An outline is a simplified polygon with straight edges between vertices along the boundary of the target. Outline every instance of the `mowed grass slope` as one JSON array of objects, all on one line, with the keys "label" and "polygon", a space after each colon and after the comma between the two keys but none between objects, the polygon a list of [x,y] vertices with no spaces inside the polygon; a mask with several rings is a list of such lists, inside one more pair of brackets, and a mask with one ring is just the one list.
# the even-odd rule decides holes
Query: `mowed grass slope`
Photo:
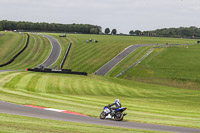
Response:
[{"label": "mowed grass slope", "polygon": [[146,82],[153,83],[161,84],[169,86],[174,86],[182,88],[195,89],[199,89],[200,87],[200,46],[198,45],[194,45],[192,46],[177,46],[155,49],[153,53],[152,53],[138,65],[128,71],[123,75],[120,77],[126,79],[133,80],[137,80]]},{"label": "mowed grass slope", "polygon": [[27,40],[27,35],[26,35],[22,33],[20,34],[16,32],[0,32],[1,33],[4,35],[0,36],[0,65],[6,63],[10,60],[24,47]]},{"label": "mowed grass slope", "polygon": [[119,98],[123,106],[127,107],[128,116],[125,117],[125,121],[132,121],[158,124],[171,125],[200,128],[200,102],[199,104],[200,96],[200,91],[183,89],[179,89],[157,85],[140,83],[121,79],[117,79],[106,77],[90,75],[88,76],[83,76],[59,74],[50,74],[27,72],[4,72],[0,74],[0,100],[21,104],[32,104],[40,106],[49,107],[57,109],[68,110],[82,113],[90,116],[99,117],[99,115],[105,105],[110,104],[117,98]]},{"label": "mowed grass slope", "polygon": [[39,133],[43,132],[48,133],[65,133],[63,132],[72,133],[95,133],[93,132],[100,133],[146,133],[160,133],[160,131],[150,131],[124,128],[113,127],[96,125],[91,124],[87,124],[71,122],[67,122],[52,120],[43,119],[27,117],[23,116],[12,115],[6,114],[1,114],[0,112],[0,129],[1,133],[13,132],[18,133],[25,133],[30,132]]},{"label": "mowed grass slope", "polygon": [[0,68],[0,70],[18,70],[18,69],[22,70],[28,68],[32,68],[37,66],[41,64],[47,59],[50,54],[52,47],[48,39],[45,38],[41,36],[34,34],[29,34],[30,36],[30,40],[28,46],[25,51],[21,54],[10,64],[6,66]]},{"label": "mowed grass slope", "polygon": [[[126,48],[131,45],[136,44],[163,44],[167,43],[174,44],[187,44],[196,43],[196,40],[184,39],[165,38],[147,37],[122,36],[102,35],[98,35],[68,34],[66,39],[70,40],[73,44],[68,57],[65,63],[64,68],[73,69],[71,70],[78,71],[82,71],[90,73],[93,73],[118,54]],[[90,40],[88,39],[93,39],[98,40],[98,43],[86,43],[86,40]]]}]

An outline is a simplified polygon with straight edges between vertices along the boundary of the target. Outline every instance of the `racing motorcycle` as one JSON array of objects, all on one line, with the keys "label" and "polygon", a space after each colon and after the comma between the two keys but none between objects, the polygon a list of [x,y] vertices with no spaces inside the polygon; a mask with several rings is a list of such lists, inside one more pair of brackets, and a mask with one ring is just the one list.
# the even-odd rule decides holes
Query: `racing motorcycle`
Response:
[{"label": "racing motorcycle", "polygon": [[102,113],[100,115],[100,119],[105,119],[109,116],[113,119],[117,121],[122,121],[125,115],[128,115],[125,113],[121,113],[127,109],[128,108],[122,107],[117,109],[113,109],[108,105],[109,106],[105,106],[103,109]]}]

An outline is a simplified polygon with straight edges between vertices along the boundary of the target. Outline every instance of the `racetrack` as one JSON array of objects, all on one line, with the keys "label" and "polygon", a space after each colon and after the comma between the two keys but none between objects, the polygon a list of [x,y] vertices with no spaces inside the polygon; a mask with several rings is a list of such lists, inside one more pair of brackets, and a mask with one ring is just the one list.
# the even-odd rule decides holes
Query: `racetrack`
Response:
[{"label": "racetrack", "polygon": [[56,120],[66,121],[82,123],[94,124],[99,125],[103,125],[117,127],[131,128],[140,129],[150,130],[161,131],[175,132],[190,133],[195,133],[200,132],[200,129],[190,128],[178,127],[170,126],[156,125],[152,124],[148,124],[132,122],[123,121],[119,122],[111,120],[101,120],[98,118],[90,117],[86,116],[82,116],[70,114],[63,113],[46,110],[19,105],[5,102],[0,101],[0,113],[4,113],[18,115],[33,117],[40,118]]},{"label": "racetrack", "polygon": [[125,58],[134,51],[138,48],[140,47],[147,46],[154,46],[158,44],[140,44],[138,45],[132,45],[130,46],[120,53],[107,63],[95,72],[96,75],[105,75],[113,68]]},{"label": "racetrack", "polygon": [[60,55],[61,51],[61,46],[59,42],[54,38],[52,36],[46,35],[42,35],[45,37],[51,42],[52,48],[52,49],[51,53],[47,59],[41,64],[39,66],[41,65],[47,67],[51,66],[52,64],[56,62]]}]

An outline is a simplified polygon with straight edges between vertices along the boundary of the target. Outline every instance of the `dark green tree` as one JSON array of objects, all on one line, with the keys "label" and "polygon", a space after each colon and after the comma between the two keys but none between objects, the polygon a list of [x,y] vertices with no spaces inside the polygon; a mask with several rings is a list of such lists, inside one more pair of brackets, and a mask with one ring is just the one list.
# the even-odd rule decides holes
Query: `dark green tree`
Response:
[{"label": "dark green tree", "polygon": [[130,35],[134,35],[134,31],[132,29],[129,33]]},{"label": "dark green tree", "polygon": [[105,29],[105,34],[109,34],[110,33],[110,29],[108,28]]},{"label": "dark green tree", "polygon": [[0,31],[3,31],[3,28],[1,22],[0,25]]},{"label": "dark green tree", "polygon": [[2,20],[1,22],[0,20],[0,25],[2,25],[3,30],[11,30],[28,31],[43,31],[60,32],[75,32],[88,34],[92,33],[93,34],[98,34],[100,33],[102,29],[101,27],[96,25],[82,24],[66,24],[48,23],[43,23],[45,22],[39,23],[38,22],[36,23],[20,21],[18,22],[12,21]]},{"label": "dark green tree", "polygon": [[90,30],[90,34],[98,34],[98,29],[96,28],[91,28]]},{"label": "dark green tree", "polygon": [[140,30],[136,30],[135,33],[137,36],[141,35],[141,31]]},{"label": "dark green tree", "polygon": [[116,35],[117,34],[117,30],[115,29],[113,29],[111,33],[112,35]]}]

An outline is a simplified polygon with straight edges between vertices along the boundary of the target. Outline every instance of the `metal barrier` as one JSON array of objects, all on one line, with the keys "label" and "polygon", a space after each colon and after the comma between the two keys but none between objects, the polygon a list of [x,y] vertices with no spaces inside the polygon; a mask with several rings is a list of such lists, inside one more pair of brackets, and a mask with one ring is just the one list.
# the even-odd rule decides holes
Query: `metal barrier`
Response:
[{"label": "metal barrier", "polygon": [[52,69],[45,68],[42,70],[37,68],[33,69],[27,68],[27,71],[39,72],[48,73],[54,73],[69,74],[83,75],[87,76],[87,73],[85,72],[79,72],[71,71],[71,69],[64,69],[60,70]]},{"label": "metal barrier", "polygon": [[69,46],[63,60],[60,66],[60,69],[62,69],[68,55],[71,47],[72,43],[69,43]]}]

